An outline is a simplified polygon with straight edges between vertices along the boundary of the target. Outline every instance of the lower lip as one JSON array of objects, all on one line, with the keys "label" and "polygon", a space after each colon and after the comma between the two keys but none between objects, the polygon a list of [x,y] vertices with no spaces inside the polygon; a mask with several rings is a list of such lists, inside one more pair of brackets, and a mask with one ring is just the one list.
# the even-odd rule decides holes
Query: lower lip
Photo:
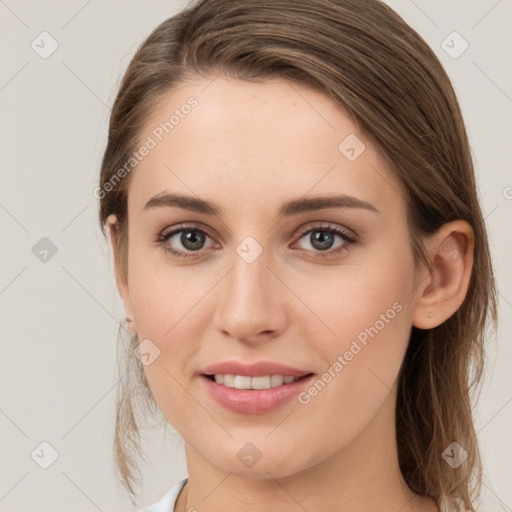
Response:
[{"label": "lower lip", "polygon": [[261,390],[241,390],[224,386],[213,381],[201,374],[201,378],[212,397],[222,406],[231,411],[244,414],[262,414],[275,409],[283,405],[290,400],[309,384],[314,377],[314,373],[297,381],[272,388]]}]

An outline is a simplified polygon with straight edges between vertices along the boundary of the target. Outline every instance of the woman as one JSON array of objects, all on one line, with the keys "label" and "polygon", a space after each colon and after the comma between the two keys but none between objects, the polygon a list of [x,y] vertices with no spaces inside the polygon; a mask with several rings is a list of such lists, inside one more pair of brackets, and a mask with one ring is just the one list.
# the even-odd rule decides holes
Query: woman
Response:
[{"label": "woman", "polygon": [[489,318],[496,321],[496,289],[465,127],[451,83],[431,48],[393,11],[378,0],[308,0],[240,1],[201,0],[161,24],[140,47],[125,73],[112,112],[98,191],[101,227],[111,238],[117,282],[131,335],[121,360],[125,365],[118,398],[114,454],[121,482],[135,499],[139,429],[138,404],[143,414],[160,412],[184,439],[188,474],[148,511],[378,510],[397,511],[474,510],[482,467],[472,418],[470,392],[482,377],[484,333]]}]

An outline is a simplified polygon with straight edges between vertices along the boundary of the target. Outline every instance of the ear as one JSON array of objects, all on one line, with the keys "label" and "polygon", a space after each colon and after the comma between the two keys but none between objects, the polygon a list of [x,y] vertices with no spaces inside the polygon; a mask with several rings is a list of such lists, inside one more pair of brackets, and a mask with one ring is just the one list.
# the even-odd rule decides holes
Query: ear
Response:
[{"label": "ear", "polygon": [[117,222],[117,217],[113,214],[108,217],[107,220],[112,248],[115,270],[116,281],[117,287],[123,303],[127,318],[127,324],[128,328],[132,333],[137,334],[136,324],[132,309],[128,285],[128,278],[126,269],[122,268],[120,255],[119,230],[119,225]]},{"label": "ear", "polygon": [[452,316],[460,307],[466,296],[470,280],[473,265],[474,237],[473,229],[467,221],[458,220],[443,225],[435,234],[428,238],[426,245],[428,255],[432,266],[430,270],[423,268],[418,287],[415,291],[413,319],[413,326],[422,329],[430,329],[436,327]]}]

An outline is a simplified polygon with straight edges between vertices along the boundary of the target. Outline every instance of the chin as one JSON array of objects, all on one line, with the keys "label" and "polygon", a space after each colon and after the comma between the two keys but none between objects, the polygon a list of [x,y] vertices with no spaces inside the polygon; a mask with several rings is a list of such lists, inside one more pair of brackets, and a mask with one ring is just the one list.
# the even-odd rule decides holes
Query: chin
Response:
[{"label": "chin", "polygon": [[231,440],[234,445],[220,447],[219,452],[208,450],[207,459],[222,472],[240,477],[255,479],[285,478],[315,465],[315,461],[302,460],[297,458],[298,452],[304,458],[303,443],[299,443],[295,446],[286,447],[276,438],[276,445],[268,440],[260,442],[256,441],[252,442],[246,439],[252,439],[250,435],[245,437],[245,441]]}]

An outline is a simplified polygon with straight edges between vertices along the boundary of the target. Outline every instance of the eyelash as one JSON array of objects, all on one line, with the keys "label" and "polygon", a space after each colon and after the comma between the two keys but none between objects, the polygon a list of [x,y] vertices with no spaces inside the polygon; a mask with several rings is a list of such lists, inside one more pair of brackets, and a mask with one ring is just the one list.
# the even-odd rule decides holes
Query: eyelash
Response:
[{"label": "eyelash", "polygon": [[[328,224],[327,226],[321,225],[312,226],[301,232],[297,239],[297,242],[307,234],[314,231],[320,231],[332,234],[336,234],[341,237],[344,243],[335,249],[331,249],[324,251],[312,251],[320,257],[328,257],[348,250],[358,242],[356,238],[337,226]],[[161,245],[164,251],[174,256],[185,258],[196,257],[202,250],[194,251],[183,251],[172,248],[168,244],[168,240],[174,235],[183,231],[194,231],[209,236],[208,233],[194,225],[181,225],[169,232],[163,231],[156,238],[155,242]]]}]

